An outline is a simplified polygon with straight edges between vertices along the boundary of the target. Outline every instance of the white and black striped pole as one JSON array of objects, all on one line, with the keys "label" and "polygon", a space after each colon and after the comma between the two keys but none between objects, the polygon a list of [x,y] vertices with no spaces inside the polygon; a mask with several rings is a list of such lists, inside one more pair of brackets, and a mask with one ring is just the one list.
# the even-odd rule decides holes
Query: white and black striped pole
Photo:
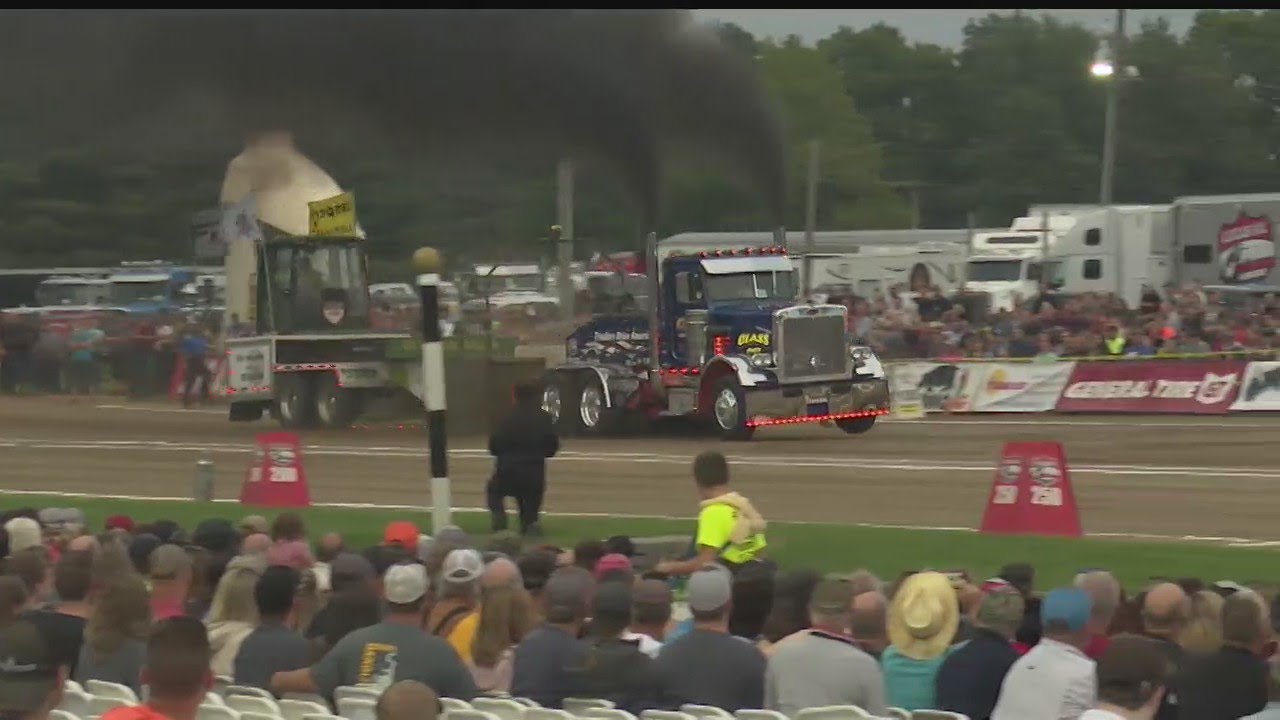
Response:
[{"label": "white and black striped pole", "polygon": [[435,248],[423,247],[416,250],[413,257],[420,294],[422,326],[422,347],[423,399],[428,419],[428,439],[430,459],[433,534],[451,524],[451,489],[447,471],[445,367],[439,314],[440,254]]}]

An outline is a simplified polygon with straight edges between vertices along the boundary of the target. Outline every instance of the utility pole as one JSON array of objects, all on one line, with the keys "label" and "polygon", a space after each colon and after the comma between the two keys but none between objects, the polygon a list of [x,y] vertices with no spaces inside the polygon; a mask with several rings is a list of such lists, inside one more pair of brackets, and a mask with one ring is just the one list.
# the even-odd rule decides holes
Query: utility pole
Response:
[{"label": "utility pole", "polygon": [[557,167],[557,224],[560,229],[560,235],[557,245],[557,286],[560,305],[560,318],[565,319],[573,318],[575,295],[570,270],[570,265],[573,259],[574,173],[573,162],[569,159],[561,159]]},{"label": "utility pole", "polygon": [[1111,41],[1112,60],[1114,71],[1108,80],[1106,104],[1102,171],[1100,183],[1100,204],[1107,205],[1112,203],[1117,137],[1119,86],[1125,76],[1124,54],[1126,9],[1117,9],[1113,37]]},{"label": "utility pole", "polygon": [[806,196],[806,217],[804,235],[805,244],[804,251],[802,279],[802,297],[808,300],[812,287],[811,281],[812,267],[812,260],[811,256],[815,251],[815,241],[818,185],[820,176],[820,140],[814,139],[809,142],[809,151]]}]

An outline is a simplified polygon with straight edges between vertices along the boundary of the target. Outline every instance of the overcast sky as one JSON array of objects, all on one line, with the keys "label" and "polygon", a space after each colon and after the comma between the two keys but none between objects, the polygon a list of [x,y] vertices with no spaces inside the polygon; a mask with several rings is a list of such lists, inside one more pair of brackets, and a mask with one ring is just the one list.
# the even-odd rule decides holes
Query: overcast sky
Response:
[{"label": "overcast sky", "polygon": [[[963,27],[969,19],[993,13],[1007,14],[1014,11],[1003,9],[958,9],[936,10],[915,9],[849,10],[694,10],[695,16],[703,19],[735,22],[757,36],[784,37],[789,34],[798,34],[809,44],[829,35],[842,24],[860,30],[881,21],[900,29],[909,41],[933,43],[949,47],[959,47],[963,40]],[[1095,31],[1111,31],[1114,21],[1115,10],[1063,9],[1023,10],[1028,13],[1053,15],[1067,22],[1075,22]],[[1198,9],[1133,9],[1128,12],[1127,26],[1135,31],[1143,21],[1163,17],[1168,18],[1174,31],[1180,34],[1189,28]]]}]

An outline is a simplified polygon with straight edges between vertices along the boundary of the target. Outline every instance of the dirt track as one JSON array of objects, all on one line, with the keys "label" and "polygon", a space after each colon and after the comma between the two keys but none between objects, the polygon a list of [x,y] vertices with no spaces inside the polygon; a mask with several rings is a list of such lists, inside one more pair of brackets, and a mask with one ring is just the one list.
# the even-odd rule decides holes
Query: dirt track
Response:
[{"label": "dirt track", "polygon": [[[761,430],[752,444],[723,444],[714,439],[675,436],[569,441],[551,467],[549,511],[684,516],[693,511],[688,462],[702,448],[719,447],[732,457],[735,481],[771,519],[862,522],[928,526],[974,527],[977,523],[1003,440],[1058,440],[1065,444],[1087,532],[1280,539],[1280,469],[1273,456],[1280,417],[1257,415],[1221,418],[1093,416],[989,416],[886,423],[861,437],[847,437],[834,428],[802,427]],[[275,428],[271,423],[231,424],[217,410],[185,410],[162,404],[132,405],[113,398],[72,404],[64,398],[0,398],[0,488],[166,497],[189,497],[194,462],[207,450],[217,464],[219,497],[237,494],[254,434]],[[306,433],[306,465],[315,501],[419,506],[428,503],[425,434],[419,430],[376,429]],[[450,466],[456,507],[480,507],[490,464],[483,438],[453,439]]]}]

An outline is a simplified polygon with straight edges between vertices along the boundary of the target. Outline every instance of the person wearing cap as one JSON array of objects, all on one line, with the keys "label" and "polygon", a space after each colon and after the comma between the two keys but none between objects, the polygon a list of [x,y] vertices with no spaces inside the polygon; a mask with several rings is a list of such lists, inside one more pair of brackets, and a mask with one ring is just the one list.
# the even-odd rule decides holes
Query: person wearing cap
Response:
[{"label": "person wearing cap", "polygon": [[537,536],[541,534],[539,519],[546,488],[546,461],[557,454],[560,444],[552,418],[540,405],[541,387],[533,383],[519,383],[514,390],[515,407],[490,436],[489,452],[495,459],[494,471],[486,487],[487,502],[491,515],[492,528],[495,532],[507,529],[508,523],[504,502],[507,497],[513,497],[517,504],[521,534]]},{"label": "person wearing cap", "polygon": [[396,546],[411,554],[416,554],[419,535],[419,530],[414,523],[407,521],[392,521],[385,527],[383,538],[383,544],[387,546]]},{"label": "person wearing cap", "polygon": [[153,620],[157,622],[168,618],[186,615],[185,605],[193,580],[193,562],[190,556],[182,547],[172,544],[162,544],[150,554],[148,566],[148,576],[151,586],[151,604]]},{"label": "person wearing cap", "polygon": [[1081,715],[1080,720],[1153,720],[1162,702],[1173,668],[1152,639],[1134,635],[1115,636],[1097,660],[1096,673],[1098,700],[1096,706]]},{"label": "person wearing cap", "polygon": [[660,580],[646,579],[635,584],[632,591],[632,618],[630,626],[622,635],[623,640],[638,642],[639,650],[652,658],[657,657],[663,645],[671,619],[673,595],[669,584]]},{"label": "person wearing cap", "polygon": [[1175,681],[1176,699],[1179,720],[1231,720],[1263,711],[1269,697],[1267,684],[1269,673],[1264,660],[1274,652],[1268,605],[1254,590],[1243,590],[1235,593],[1225,599],[1222,612],[1223,645],[1217,652],[1198,656],[1188,655]]},{"label": "person wearing cap", "polygon": [[436,599],[425,619],[424,627],[429,633],[446,639],[463,660],[469,664],[472,660],[472,648],[479,622],[480,583],[485,570],[483,560],[479,552],[473,549],[458,549],[452,551],[446,556],[438,578]]},{"label": "person wearing cap", "polygon": [[22,720],[45,720],[61,701],[64,687],[70,673],[67,665],[60,665],[39,630],[30,621],[19,621],[0,627],[0,717]]},{"label": "person wearing cap", "polygon": [[645,710],[660,708],[662,696],[661,684],[651,658],[641,651],[638,642],[624,639],[623,635],[632,618],[632,588],[630,584],[615,581],[602,583],[597,590],[593,599],[591,625],[584,642],[586,649],[582,666],[575,669],[574,696],[605,699],[613,703],[615,707],[638,716]]},{"label": "person wearing cap", "polygon": [[1089,623],[1092,609],[1089,595],[1078,588],[1054,589],[1043,598],[1041,605],[1042,638],[1038,644],[1016,661],[1006,676],[995,708],[991,716],[992,720],[1076,720],[1087,710],[1093,707],[1096,700],[1095,662],[1082,653],[1090,638]]},{"label": "person wearing cap", "polygon": [[732,712],[763,707],[766,658],[752,642],[729,634],[729,619],[732,607],[732,574],[725,567],[714,564],[695,571],[689,576],[686,592],[693,623],[692,629],[664,646],[656,661],[663,688],[670,703],[677,706],[688,703],[714,706]]},{"label": "person wearing cap", "polygon": [[974,720],[984,720],[990,717],[995,706],[1005,677],[1020,655],[1011,644],[1024,612],[1025,603],[1020,593],[1010,586],[1004,585],[985,592],[977,607],[972,637],[947,657],[939,668],[935,683],[937,709],[960,713]]},{"label": "person wearing cap", "polygon": [[543,589],[541,598],[544,622],[524,637],[515,649],[511,687],[511,695],[531,699],[544,707],[561,708],[564,699],[574,692],[574,669],[581,668],[586,647],[579,639],[586,622],[590,599],[595,590],[594,579],[588,571],[577,567],[565,567],[552,572]]},{"label": "person wearing cap", "polygon": [[602,582],[613,581],[623,582],[629,585],[634,584],[635,574],[629,557],[619,554],[606,554],[596,563],[594,573],[598,581]]},{"label": "person wearing cap", "polygon": [[706,451],[696,457],[693,464],[693,474],[700,501],[693,557],[687,560],[659,562],[655,569],[668,575],[685,576],[716,561],[736,573],[745,566],[762,562],[766,545],[765,530],[768,524],[747,498],[731,489],[728,463],[722,452]]},{"label": "person wearing cap", "polygon": [[884,679],[881,669],[876,660],[860,649],[848,632],[851,619],[852,591],[847,579],[822,579],[814,589],[807,607],[809,631],[796,634],[777,645],[768,661],[765,679],[765,708],[778,711],[790,717],[807,708],[850,705],[856,706],[873,715],[887,715]]},{"label": "person wearing cap", "polygon": [[905,578],[893,596],[889,611],[887,628],[890,644],[882,653],[881,664],[884,673],[888,704],[911,711],[934,708],[936,704],[936,678],[938,670],[949,654],[956,647],[952,645],[960,622],[958,599],[950,577],[940,572],[919,572]]},{"label": "person wearing cap", "polygon": [[388,569],[383,579],[384,616],[378,624],[354,630],[338,641],[322,659],[308,669],[274,673],[269,688],[279,695],[289,692],[312,692],[331,699],[336,687],[354,685],[368,685],[381,692],[398,680],[417,680],[434,689],[439,695],[468,701],[476,695],[476,689],[470,673],[456,652],[443,639],[429,635],[421,630],[422,611],[429,581],[425,569],[421,564],[406,562],[394,565]]}]

